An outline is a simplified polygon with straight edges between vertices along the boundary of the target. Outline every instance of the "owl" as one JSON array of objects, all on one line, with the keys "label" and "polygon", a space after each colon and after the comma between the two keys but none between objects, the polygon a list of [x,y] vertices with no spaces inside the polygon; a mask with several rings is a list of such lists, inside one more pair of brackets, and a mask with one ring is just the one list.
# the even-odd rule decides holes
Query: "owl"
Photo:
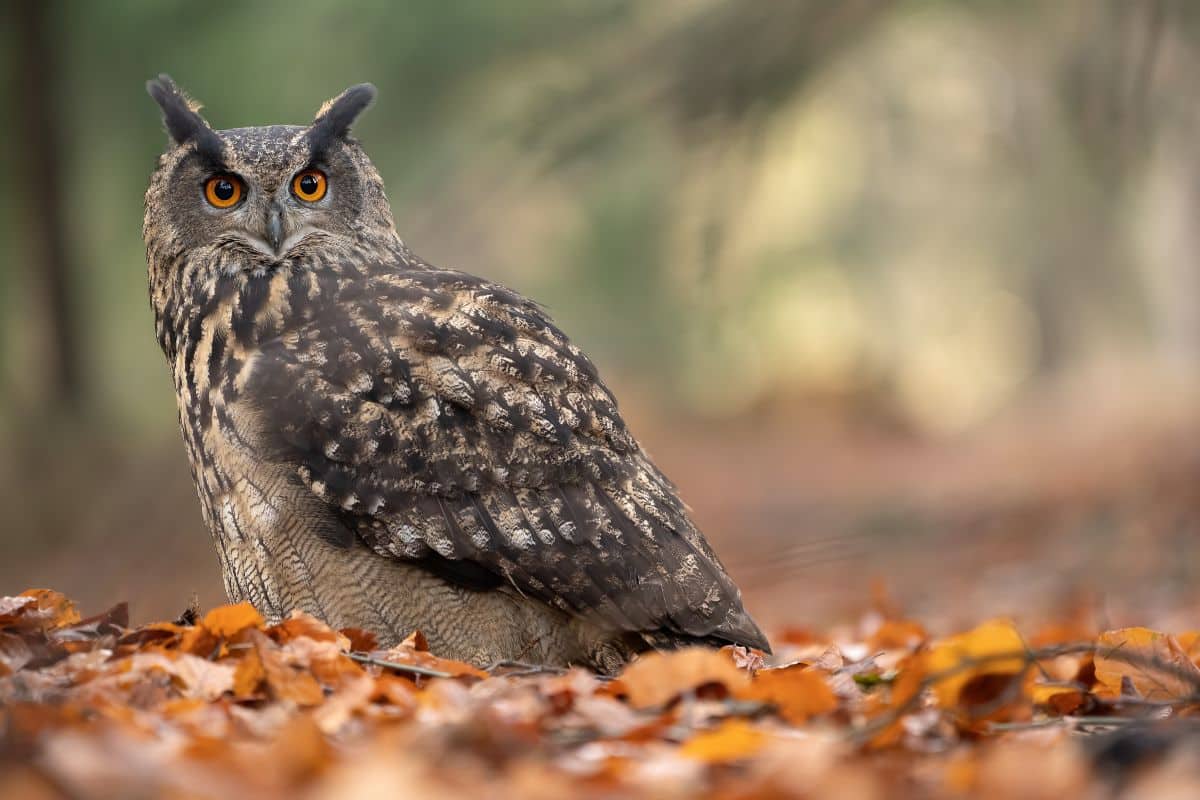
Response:
[{"label": "owl", "polygon": [[483,666],[505,661],[584,666],[610,673],[641,651],[695,644],[738,644],[769,651],[768,641],[744,608],[739,591],[694,523],[675,489],[632,436],[592,362],[555,326],[540,306],[498,283],[430,264],[413,253],[397,234],[380,175],[349,128],[376,95],[371,84],[355,85],[322,106],[311,123],[214,130],[165,74],[146,85],[161,110],[169,140],[145,193],[144,237],[157,338],[174,377],[179,420],[205,522],[213,537],[229,599],[248,601],[274,621],[299,608],[337,627],[365,628],[387,646],[420,629],[435,652]]}]

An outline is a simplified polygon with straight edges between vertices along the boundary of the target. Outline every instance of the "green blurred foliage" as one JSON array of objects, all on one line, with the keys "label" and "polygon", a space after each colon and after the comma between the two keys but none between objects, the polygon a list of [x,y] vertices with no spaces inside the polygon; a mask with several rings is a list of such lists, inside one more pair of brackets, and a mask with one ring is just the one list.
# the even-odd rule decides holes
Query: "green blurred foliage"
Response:
[{"label": "green blurred foliage", "polygon": [[[376,82],[381,98],[357,129],[386,179],[401,235],[428,259],[497,278],[539,299],[622,387],[645,382],[647,398],[690,413],[735,416],[825,397],[850,413],[881,416],[929,431],[956,431],[981,423],[1044,382],[1108,363],[1195,377],[1200,359],[1200,235],[1192,231],[1200,164],[1193,152],[1196,112],[1182,106],[1198,63],[1196,11],[1184,3],[821,2],[800,0],[411,2],[71,2],[46,2],[53,32],[66,236],[83,338],[89,415],[125,431],[160,436],[174,425],[172,390],[152,335],[140,234],[143,186],[165,139],[143,81],[164,70],[201,101],[215,127],[307,121],[323,100],[356,81]],[[11,426],[43,404],[34,248],[23,238],[22,191],[0,172],[0,417]],[[21,72],[40,65],[10,61],[0,100],[0,130],[11,133]],[[21,144],[6,135],[6,154],[19,159]]]}]

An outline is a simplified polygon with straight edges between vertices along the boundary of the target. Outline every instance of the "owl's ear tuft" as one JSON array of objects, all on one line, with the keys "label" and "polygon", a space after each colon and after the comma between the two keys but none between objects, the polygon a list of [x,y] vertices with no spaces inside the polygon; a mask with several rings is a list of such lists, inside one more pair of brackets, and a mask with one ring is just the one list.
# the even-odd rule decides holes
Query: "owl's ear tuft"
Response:
[{"label": "owl's ear tuft", "polygon": [[218,163],[221,159],[222,144],[219,137],[198,112],[200,106],[177,87],[173,80],[167,74],[160,74],[157,78],[147,82],[146,87],[149,94],[161,108],[166,129],[173,143],[178,146],[194,141],[197,150],[208,159]]},{"label": "owl's ear tuft", "polygon": [[371,104],[376,95],[376,89],[371,83],[364,83],[349,88],[336,97],[326,102],[318,112],[308,132],[308,138],[313,151],[320,152],[327,148],[333,141],[344,138],[357,117]]}]

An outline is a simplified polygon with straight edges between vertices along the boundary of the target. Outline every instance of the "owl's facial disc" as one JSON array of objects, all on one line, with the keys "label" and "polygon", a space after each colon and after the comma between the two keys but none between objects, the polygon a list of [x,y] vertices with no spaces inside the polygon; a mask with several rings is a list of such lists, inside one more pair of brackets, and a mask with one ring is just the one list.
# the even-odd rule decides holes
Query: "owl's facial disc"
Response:
[{"label": "owl's facial disc", "polygon": [[318,163],[304,143],[302,128],[279,126],[264,128],[247,128],[216,132],[222,143],[222,160],[218,163],[207,162],[198,152],[185,155],[175,176],[177,188],[192,206],[195,223],[189,228],[198,246],[206,241],[229,255],[242,253],[244,270],[276,266],[298,255],[301,247],[351,241],[357,234],[353,223],[360,213],[363,193],[361,171],[344,146],[329,149]]},{"label": "owl's facial disc", "polygon": [[197,111],[198,107],[166,76],[161,76],[146,87],[160,107],[170,142],[147,191],[145,231],[148,251],[169,253],[171,258],[160,259],[165,274],[184,257],[220,275],[265,270],[312,256],[327,259],[369,240],[388,243],[398,240],[379,174],[360,145],[350,135],[350,127],[375,96],[374,88],[366,84],[353,87],[326,103],[308,126],[280,125],[215,130]]}]

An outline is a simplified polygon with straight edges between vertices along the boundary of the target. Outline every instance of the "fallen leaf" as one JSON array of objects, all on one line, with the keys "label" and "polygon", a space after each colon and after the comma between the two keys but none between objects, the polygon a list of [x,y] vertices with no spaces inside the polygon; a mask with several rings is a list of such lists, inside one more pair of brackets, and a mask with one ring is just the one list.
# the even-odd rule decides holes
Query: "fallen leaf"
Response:
[{"label": "fallen leaf", "polygon": [[757,753],[768,742],[768,736],[741,719],[731,719],[723,722],[713,730],[700,733],[683,744],[680,749],[680,755],[707,763],[719,763],[743,760]]},{"label": "fallen leaf", "polygon": [[243,602],[233,605],[228,605],[215,608],[205,614],[201,621],[203,627],[218,637],[230,638],[244,629],[254,627],[261,627],[265,621],[261,614],[248,602]]},{"label": "fallen leaf", "polygon": [[4,677],[20,670],[34,658],[33,651],[28,642],[22,637],[12,633],[0,632],[0,677]]},{"label": "fallen leaf", "polygon": [[344,727],[351,717],[363,710],[370,701],[375,691],[374,680],[369,675],[360,672],[355,679],[344,684],[342,688],[330,696],[313,711],[313,719],[319,729],[326,734],[335,734]]},{"label": "fallen leaf", "polygon": [[148,652],[135,654],[127,660],[127,671],[136,677],[140,673],[159,670],[175,678],[182,697],[213,700],[233,688],[235,670],[231,665],[213,662],[187,653]]},{"label": "fallen leaf", "polygon": [[350,640],[315,617],[298,610],[294,610],[288,619],[270,628],[267,633],[278,642],[283,643],[295,638],[302,637],[318,641],[334,642],[339,648],[344,650],[350,648]]},{"label": "fallen leaf", "polygon": [[1174,636],[1145,628],[1133,627],[1104,632],[1098,639],[1095,659],[1096,695],[1110,699],[1120,697],[1123,679],[1128,681],[1142,698],[1153,701],[1167,701],[1200,692],[1200,669],[1191,660]]},{"label": "fallen leaf", "polygon": [[837,697],[821,671],[805,666],[795,665],[789,667],[761,670],[756,673],[751,683],[736,692],[738,699],[754,700],[770,704],[775,707],[783,718],[794,724],[802,724],[812,716],[828,713],[836,709],[838,704]]},{"label": "fallen leaf", "polygon": [[248,699],[255,696],[266,676],[265,668],[256,648],[246,653],[238,660],[234,675],[233,688],[234,696],[239,699]]},{"label": "fallen leaf", "polygon": [[353,651],[362,652],[368,652],[377,649],[378,645],[377,637],[372,633],[359,628],[349,627],[340,629],[340,633],[349,640],[349,649]]},{"label": "fallen leaf", "polygon": [[420,652],[429,652],[429,646],[426,636],[419,630],[414,630],[411,634],[402,641],[397,647],[410,649]]},{"label": "fallen leaf", "polygon": [[949,673],[932,687],[940,705],[946,708],[954,707],[959,701],[963,688],[974,679],[985,675],[1008,676],[1017,675],[1027,669],[1027,660],[1020,655],[1025,649],[1024,643],[1011,622],[1004,620],[993,620],[984,623],[970,631],[935,642],[928,655],[926,666],[930,674]]},{"label": "fallen leaf", "polygon": [[620,686],[627,696],[629,704],[635,708],[655,708],[664,706],[675,698],[709,684],[721,685],[732,695],[742,691],[749,685],[750,680],[747,674],[736,667],[727,655],[710,649],[695,647],[669,652],[651,652],[641,656],[622,671],[619,676]]},{"label": "fallen leaf", "polygon": [[32,597],[23,595],[19,596],[8,596],[0,597],[0,627],[10,625],[21,616],[28,607],[36,607],[36,600]]},{"label": "fallen leaf", "polygon": [[1032,688],[1032,699],[1034,704],[1048,709],[1059,715],[1068,715],[1074,713],[1083,706],[1087,698],[1086,693],[1077,688],[1051,685],[1035,684]]},{"label": "fallen leaf", "polygon": [[888,719],[888,724],[882,727],[871,739],[869,743],[872,748],[884,748],[894,746],[900,742],[905,733],[900,712],[918,710],[918,696],[922,690],[928,671],[928,652],[919,652],[906,656],[897,666],[897,672],[886,694],[876,694],[868,697],[868,713],[873,725]]},{"label": "fallen leaf", "polygon": [[22,592],[22,596],[33,598],[39,611],[45,614],[50,627],[59,627],[76,623],[80,621],[80,616],[74,604],[64,595],[56,591],[45,589],[33,589]]},{"label": "fallen leaf", "polygon": [[320,703],[324,698],[324,690],[312,673],[302,665],[287,657],[277,644],[260,631],[253,631],[250,639],[262,664],[266,683],[272,699],[294,703],[299,706],[311,706]]}]

